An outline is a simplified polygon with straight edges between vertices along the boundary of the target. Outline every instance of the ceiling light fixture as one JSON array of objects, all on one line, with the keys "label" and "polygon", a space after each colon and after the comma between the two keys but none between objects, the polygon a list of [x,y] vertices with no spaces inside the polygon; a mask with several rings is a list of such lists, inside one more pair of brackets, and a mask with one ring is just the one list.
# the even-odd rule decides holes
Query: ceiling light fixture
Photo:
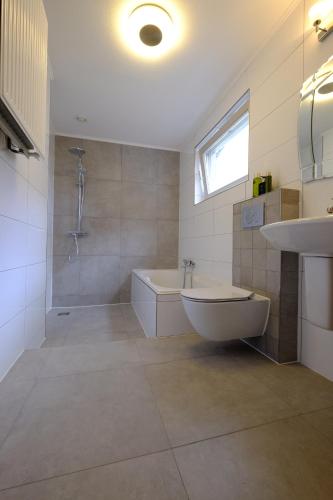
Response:
[{"label": "ceiling light fixture", "polygon": [[162,6],[152,3],[145,3],[136,6],[129,11],[126,19],[123,25],[123,35],[128,46],[138,55],[147,58],[158,58],[172,48],[176,43],[179,36],[179,25],[173,13],[172,16],[167,9]]},{"label": "ceiling light fixture", "polygon": [[321,0],[313,5],[309,11],[309,17],[318,34],[318,40],[323,41],[333,30],[333,0]]}]

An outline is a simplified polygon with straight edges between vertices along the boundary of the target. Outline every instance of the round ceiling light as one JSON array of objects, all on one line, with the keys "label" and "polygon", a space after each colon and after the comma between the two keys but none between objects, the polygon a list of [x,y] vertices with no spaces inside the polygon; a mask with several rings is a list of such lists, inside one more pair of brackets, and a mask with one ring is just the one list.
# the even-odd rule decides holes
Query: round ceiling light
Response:
[{"label": "round ceiling light", "polygon": [[158,57],[170,49],[176,41],[177,35],[176,26],[172,17],[164,8],[156,4],[145,3],[135,7],[129,14],[127,22],[126,37],[127,42],[133,51],[142,56],[147,57]]}]

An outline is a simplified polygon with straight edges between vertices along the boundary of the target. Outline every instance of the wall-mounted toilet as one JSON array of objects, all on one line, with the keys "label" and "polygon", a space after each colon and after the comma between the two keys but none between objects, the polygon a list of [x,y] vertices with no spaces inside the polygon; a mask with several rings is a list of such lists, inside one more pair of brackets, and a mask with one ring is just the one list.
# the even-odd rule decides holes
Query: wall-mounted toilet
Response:
[{"label": "wall-mounted toilet", "polygon": [[214,341],[223,341],[243,338],[260,336],[264,334],[268,320],[270,308],[270,299],[256,294],[250,291],[232,286],[227,285],[211,288],[201,288],[185,289],[181,291],[181,296],[185,311],[191,323],[195,329],[201,336]]}]

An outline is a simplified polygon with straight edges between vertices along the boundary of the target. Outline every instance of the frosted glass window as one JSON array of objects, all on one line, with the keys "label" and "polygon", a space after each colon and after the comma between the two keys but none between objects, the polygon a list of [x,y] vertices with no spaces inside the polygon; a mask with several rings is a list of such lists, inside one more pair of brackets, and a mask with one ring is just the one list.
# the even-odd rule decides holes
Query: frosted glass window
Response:
[{"label": "frosted glass window", "polygon": [[233,187],[248,180],[249,144],[249,92],[247,92],[229,111],[225,116],[207,135],[196,148],[195,202],[197,203]]},{"label": "frosted glass window", "polygon": [[212,194],[222,188],[232,184],[237,181],[247,178],[248,172],[248,155],[249,133],[249,113],[247,112],[204,153],[204,164],[208,194]]}]

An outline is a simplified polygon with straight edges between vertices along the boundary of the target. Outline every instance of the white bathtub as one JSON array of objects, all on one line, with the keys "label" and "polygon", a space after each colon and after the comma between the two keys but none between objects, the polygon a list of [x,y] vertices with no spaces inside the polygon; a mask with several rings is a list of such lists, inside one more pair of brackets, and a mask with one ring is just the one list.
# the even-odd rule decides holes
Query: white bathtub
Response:
[{"label": "white bathtub", "polygon": [[[131,302],[136,314],[147,337],[155,337],[172,336],[195,332],[187,317],[181,300],[180,293],[183,287],[183,271],[176,269],[169,270],[132,270],[132,279]],[[215,286],[219,283],[203,276],[193,275],[193,287],[208,287]],[[188,274],[187,279],[186,287],[190,286]]]}]

